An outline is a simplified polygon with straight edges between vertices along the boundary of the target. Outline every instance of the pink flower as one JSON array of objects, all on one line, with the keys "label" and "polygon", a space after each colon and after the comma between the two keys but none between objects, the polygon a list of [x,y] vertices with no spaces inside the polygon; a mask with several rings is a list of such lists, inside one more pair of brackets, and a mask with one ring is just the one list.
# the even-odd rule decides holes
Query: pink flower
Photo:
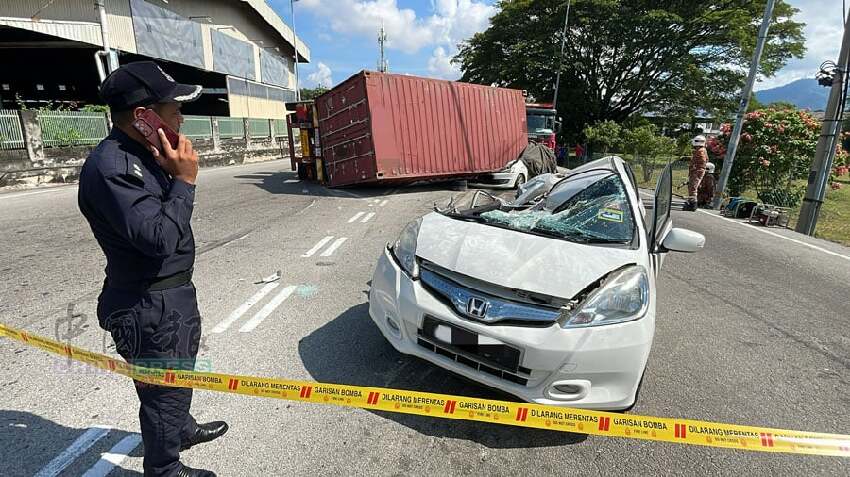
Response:
[{"label": "pink flower", "polygon": [[746,142],[750,142],[752,139],[752,135],[749,133],[743,133],[741,137]]},{"label": "pink flower", "polygon": [[770,163],[770,161],[761,157],[759,157],[759,163],[764,167],[769,167]]},{"label": "pink flower", "polygon": [[842,188],[842,184],[837,182],[833,182],[832,184],[831,182],[831,188],[834,190],[838,190]]}]

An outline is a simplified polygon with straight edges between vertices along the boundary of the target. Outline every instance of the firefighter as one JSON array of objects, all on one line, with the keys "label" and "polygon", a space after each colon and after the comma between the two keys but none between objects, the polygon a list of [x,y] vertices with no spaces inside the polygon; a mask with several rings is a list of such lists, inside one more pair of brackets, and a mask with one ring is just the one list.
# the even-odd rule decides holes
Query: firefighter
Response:
[{"label": "firefighter", "polygon": [[709,207],[713,199],[716,184],[715,167],[714,163],[708,162],[706,168],[706,172],[700,184],[698,192],[698,198],[697,202],[699,207]]},{"label": "firefighter", "polygon": [[682,210],[695,211],[697,208],[697,197],[700,184],[705,174],[708,161],[708,157],[706,147],[706,138],[702,135],[697,135],[692,141],[693,150],[691,160],[689,166],[688,191],[688,200]]}]

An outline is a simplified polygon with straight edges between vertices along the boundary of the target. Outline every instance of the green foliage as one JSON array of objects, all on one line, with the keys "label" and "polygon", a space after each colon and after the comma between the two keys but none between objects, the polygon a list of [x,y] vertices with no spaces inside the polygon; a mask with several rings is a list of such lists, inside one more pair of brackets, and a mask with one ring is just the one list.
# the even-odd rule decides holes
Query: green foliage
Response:
[{"label": "green foliage", "polygon": [[100,112],[105,113],[111,111],[108,105],[89,104],[82,107],[80,111],[93,112]]},{"label": "green foliage", "polygon": [[592,149],[607,154],[610,150],[615,149],[620,145],[622,137],[622,129],[619,124],[610,120],[606,120],[584,128],[583,134]]},{"label": "green foliage", "polygon": [[[821,125],[809,112],[791,109],[771,109],[747,112],[729,182],[729,193],[734,196],[745,190],[754,189],[760,200],[775,205],[792,207],[797,205],[805,192],[805,185],[795,181],[806,177],[814,156]],[[731,134],[732,125],[724,124],[718,137],[710,139],[707,145],[710,156],[719,168],[722,164]],[[846,157],[846,153],[840,150],[838,158]]]},{"label": "green foliage", "polygon": [[640,166],[643,177],[643,183],[649,182],[659,162],[655,159],[660,156],[670,156],[675,155],[676,149],[676,140],[672,138],[659,135],[656,126],[649,124],[645,124],[623,131],[623,148],[625,152],[632,152],[634,160]]},{"label": "green foliage", "polygon": [[[576,140],[586,125],[606,120],[622,121],[639,111],[654,111],[669,117],[690,116],[697,106],[722,115],[734,110],[750,62],[766,0],[739,1],[721,0],[683,1],[679,0],[572,0],[557,108],[564,121],[564,136]],[[499,11],[490,21],[490,27],[462,44],[454,61],[461,65],[463,81],[522,89],[539,98],[552,98],[566,7],[564,0],[503,0],[498,3]],[[804,50],[802,24],[793,20],[798,10],[790,6],[787,0],[778,0],[775,7],[774,16],[760,69],[762,76],[770,77],[792,57],[802,57]]]},{"label": "green foliage", "polygon": [[319,86],[313,89],[306,88],[302,88],[300,95],[302,101],[312,100],[330,90],[322,86]]},{"label": "green foliage", "polygon": [[788,110],[795,110],[798,108],[793,103],[786,101],[778,101],[767,104],[767,108],[760,108],[764,109],[771,108],[769,109]]}]

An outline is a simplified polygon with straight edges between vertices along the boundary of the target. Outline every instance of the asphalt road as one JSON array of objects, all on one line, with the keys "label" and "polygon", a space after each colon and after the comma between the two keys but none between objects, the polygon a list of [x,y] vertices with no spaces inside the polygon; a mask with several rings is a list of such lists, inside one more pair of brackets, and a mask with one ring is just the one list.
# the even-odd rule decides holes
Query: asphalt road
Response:
[{"label": "asphalt road", "polygon": [[[376,258],[407,222],[429,210],[433,202],[457,191],[435,188],[336,192],[296,181],[286,162],[273,162],[201,171],[193,224],[199,248],[195,277],[204,323],[202,359],[218,372],[389,387],[502,399],[506,397],[462,380],[420,360],[400,355],[383,339],[368,317],[367,292]],[[850,249],[783,231],[758,229],[704,213],[674,212],[675,224],[707,235],[707,248],[699,254],[669,254],[659,277],[657,333],[639,401],[631,413],[708,420],[835,433],[850,433],[850,313]],[[341,475],[432,475],[801,474],[847,474],[846,461],[840,458],[779,455],[574,435],[196,391],[192,411],[199,421],[226,419],[232,427],[226,437],[183,454],[187,465],[209,468],[224,476],[314,472]],[[136,396],[128,380],[78,367],[69,370],[65,361],[0,338],[0,456],[4,475],[33,475],[44,468],[74,475],[111,468],[101,456],[119,462],[110,475],[141,475]],[[76,205],[75,186],[0,195],[0,321],[94,350],[114,353],[110,337],[98,328],[94,307],[105,263]],[[280,269],[280,285],[227,328],[221,323],[264,286],[254,283]],[[251,316],[288,286],[293,293],[251,331],[243,326]]]}]

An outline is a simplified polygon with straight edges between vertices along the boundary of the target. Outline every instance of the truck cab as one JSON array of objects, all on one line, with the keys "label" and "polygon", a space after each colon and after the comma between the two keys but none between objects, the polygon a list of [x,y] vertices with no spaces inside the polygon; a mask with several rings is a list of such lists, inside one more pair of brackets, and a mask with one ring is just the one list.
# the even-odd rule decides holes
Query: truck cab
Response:
[{"label": "truck cab", "polygon": [[552,104],[538,103],[526,103],[526,109],[527,125],[529,142],[533,142],[542,143],[554,151],[556,147],[556,135],[560,125],[556,119],[556,112]]}]

